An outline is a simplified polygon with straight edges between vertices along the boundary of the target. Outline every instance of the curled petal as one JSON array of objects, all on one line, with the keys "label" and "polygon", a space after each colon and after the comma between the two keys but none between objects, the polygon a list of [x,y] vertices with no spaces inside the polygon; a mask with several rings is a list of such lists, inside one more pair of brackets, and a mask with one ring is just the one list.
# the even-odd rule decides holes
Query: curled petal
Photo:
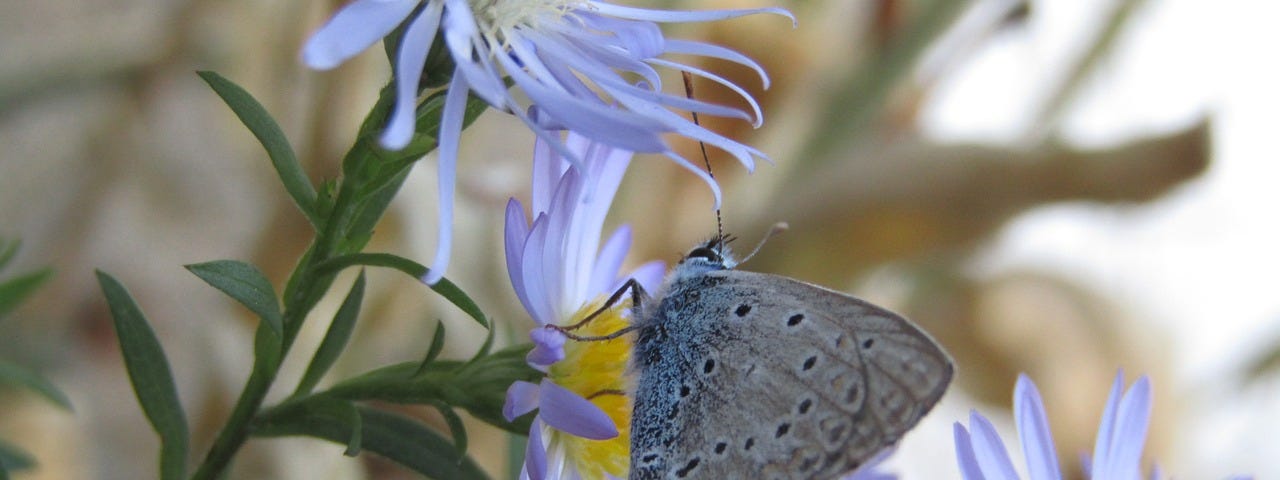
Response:
[{"label": "curled petal", "polygon": [[380,140],[383,147],[392,150],[402,149],[411,141],[416,127],[416,112],[419,82],[425,62],[434,40],[440,20],[442,5],[437,2],[428,2],[423,12],[410,24],[401,41],[396,61],[396,98],[389,122]]},{"label": "curled petal", "polygon": [[666,52],[671,53],[695,55],[717,58],[746,66],[754,70],[761,80],[763,88],[768,89],[770,85],[769,77],[761,65],[745,55],[730,49],[706,43],[674,39],[666,41]]},{"label": "curled petal", "polygon": [[509,422],[537,408],[539,400],[539,386],[530,382],[520,381],[516,381],[508,388],[504,404],[503,411],[504,418]]},{"label": "curled petal", "polygon": [[594,440],[604,440],[618,436],[618,430],[612,419],[602,410],[592,402],[544,378],[541,384],[540,416],[549,426],[573,435]]},{"label": "curled petal", "polygon": [[564,359],[565,355],[564,346],[566,338],[562,332],[549,328],[536,328],[530,331],[530,338],[536,347],[527,355],[526,359],[530,364],[538,366],[549,366]]},{"label": "curled petal", "polygon": [[604,14],[629,19],[676,23],[685,22],[702,22],[728,19],[763,13],[775,14],[786,17],[792,20],[793,26],[797,23],[794,15],[782,8],[737,9],[729,10],[685,11],[673,11],[644,9],[617,5],[596,1],[590,1],[591,9]]},{"label": "curled petal", "polygon": [[437,251],[430,268],[422,280],[430,286],[442,279],[449,262],[452,238],[454,189],[455,185],[458,141],[461,132],[468,88],[464,78],[455,74],[450,84],[444,107],[441,114],[440,136],[438,160],[439,220]]}]

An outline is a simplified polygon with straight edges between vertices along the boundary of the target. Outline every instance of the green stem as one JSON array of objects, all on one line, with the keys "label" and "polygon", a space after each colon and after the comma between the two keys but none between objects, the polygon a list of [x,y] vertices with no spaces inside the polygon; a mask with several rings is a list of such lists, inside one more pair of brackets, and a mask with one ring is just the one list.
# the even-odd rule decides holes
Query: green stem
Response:
[{"label": "green stem", "polygon": [[[315,266],[333,257],[359,204],[353,198],[358,190],[360,179],[354,176],[344,178],[333,209],[325,222],[325,227],[314,243],[314,248],[306,262],[300,262],[293,275],[298,275],[299,282],[292,296],[286,300],[286,309],[283,317],[285,332],[277,355],[256,355],[254,366],[232,412],[197,471],[192,475],[191,480],[214,480],[221,475],[250,434],[250,424],[261,408],[265,398],[278,374],[280,366],[297,336],[307,315],[330,284],[316,272]],[[275,340],[261,337],[268,334],[260,326],[255,349],[266,348],[262,342]]]}]

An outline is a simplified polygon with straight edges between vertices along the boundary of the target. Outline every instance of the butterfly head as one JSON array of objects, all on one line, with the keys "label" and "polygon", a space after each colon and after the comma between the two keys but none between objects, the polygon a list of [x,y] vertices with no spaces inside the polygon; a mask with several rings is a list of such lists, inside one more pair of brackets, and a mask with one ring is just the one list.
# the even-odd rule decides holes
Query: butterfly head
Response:
[{"label": "butterfly head", "polygon": [[738,263],[735,259],[730,248],[727,244],[732,241],[733,237],[724,238],[716,237],[700,244],[688,252],[681,260],[679,268],[687,270],[694,270],[703,271],[733,269]]}]

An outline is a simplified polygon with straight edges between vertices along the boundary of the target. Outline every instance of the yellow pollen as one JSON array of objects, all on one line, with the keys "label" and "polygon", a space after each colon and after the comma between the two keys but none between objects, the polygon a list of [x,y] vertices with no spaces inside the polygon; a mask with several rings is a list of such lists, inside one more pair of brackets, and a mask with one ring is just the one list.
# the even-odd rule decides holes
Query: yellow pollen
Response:
[{"label": "yellow pollen", "polygon": [[[609,415],[617,427],[620,435],[610,440],[591,440],[564,434],[554,433],[564,446],[567,458],[572,461],[583,478],[604,478],[606,473],[618,478],[625,478],[629,470],[629,449],[631,402],[630,396],[601,392],[618,391],[627,392],[629,385],[626,375],[632,350],[632,335],[625,335],[608,341],[568,341],[565,346],[566,358],[551,367],[548,375],[556,384],[587,398]],[[630,322],[622,315],[630,310],[630,301],[623,301],[603,312],[574,333],[586,336],[604,336],[627,327]],[[596,301],[575,312],[569,324],[576,323],[601,307],[604,301]]]}]

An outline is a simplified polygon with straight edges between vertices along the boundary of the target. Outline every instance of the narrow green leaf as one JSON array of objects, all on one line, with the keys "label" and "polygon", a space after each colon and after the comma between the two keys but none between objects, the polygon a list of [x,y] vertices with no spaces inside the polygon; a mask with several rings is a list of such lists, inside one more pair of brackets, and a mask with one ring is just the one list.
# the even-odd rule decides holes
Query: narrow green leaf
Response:
[{"label": "narrow green leaf", "polygon": [[2,238],[0,238],[0,270],[7,266],[10,261],[14,258],[21,245],[21,240],[14,240],[10,241]]},{"label": "narrow green leaf", "polygon": [[451,408],[447,405],[443,404],[436,404],[435,407],[441,414],[450,430],[458,458],[465,458],[468,444],[468,439],[465,427],[459,415]]},{"label": "narrow green leaf", "polygon": [[530,417],[523,417],[514,423],[508,422],[501,416],[507,390],[512,383],[519,380],[537,382],[544,374],[530,367],[524,359],[532,346],[521,345],[497,351],[474,362],[462,362],[454,360],[438,360],[429,364],[421,374],[414,375],[421,365],[417,362],[406,362],[377,369],[343,381],[321,394],[354,401],[372,400],[415,405],[436,405],[441,404],[464,409],[474,417],[503,429],[519,434],[527,434]]},{"label": "narrow green leaf", "polygon": [[[387,267],[395,269],[407,274],[419,282],[428,271],[427,267],[406,258],[386,253],[354,253],[333,258],[320,264],[316,268],[320,274],[335,273],[348,267],[358,265]],[[466,313],[487,329],[489,325],[487,318],[476,303],[468,295],[446,278],[442,278],[439,282],[429,287]]]},{"label": "narrow green leaf", "polygon": [[[376,188],[371,188],[359,198],[365,199],[360,204],[358,212],[349,227],[346,236],[350,239],[359,239],[371,236],[376,223],[382,216],[407,178],[413,164],[412,162],[406,162],[397,173],[383,183],[375,184]],[[353,248],[345,252],[357,252],[362,248]],[[363,248],[363,242],[358,245]]]},{"label": "narrow green leaf", "polygon": [[74,410],[67,396],[49,381],[37,373],[10,362],[0,360],[0,384],[10,384],[25,387],[39,394],[60,407],[68,411]]},{"label": "narrow green leaf", "polygon": [[7,478],[7,472],[16,472],[26,470],[34,467],[38,464],[32,456],[20,448],[7,442],[0,440],[0,479]]},{"label": "narrow green leaf", "polygon": [[316,228],[320,228],[322,219],[315,212],[316,192],[302,168],[283,131],[263,106],[241,87],[214,72],[208,71],[196,72],[224,101],[262,144],[287,191],[301,211]]},{"label": "narrow green leaf", "polygon": [[99,283],[108,302],[127,370],[136,395],[148,420],[161,439],[160,466],[160,479],[173,480],[183,478],[188,447],[188,428],[169,365],[162,347],[141,311],[125,288],[116,280],[102,271],[96,271]]},{"label": "narrow green leaf", "polygon": [[353,331],[361,306],[366,284],[365,272],[362,270],[353,285],[335,316],[293,395],[303,395],[311,392],[323,376],[335,362],[344,349]]},{"label": "narrow green leaf", "polygon": [[225,293],[255,313],[278,335],[283,335],[282,316],[273,287],[263,274],[254,266],[246,263],[232,260],[221,260],[198,264],[186,265],[187,269],[210,285]]},{"label": "narrow green leaf", "polygon": [[445,326],[443,321],[439,322],[436,330],[433,335],[431,344],[423,360],[419,365],[413,376],[417,376],[422,374],[432,362],[436,359],[443,349],[445,340]]},{"label": "narrow green leaf", "polygon": [[354,404],[348,404],[347,420],[351,426],[348,440],[343,455],[349,457],[356,457],[360,452],[362,448],[363,438],[363,420],[362,416]]},{"label": "narrow green leaf", "polygon": [[54,272],[49,267],[17,276],[0,284],[0,317],[4,316],[10,312],[51,277]]},{"label": "narrow green leaf", "polygon": [[487,331],[485,340],[480,348],[473,356],[471,360],[469,360],[468,364],[472,364],[489,355],[495,340],[495,330],[491,326]]},{"label": "narrow green leaf", "polygon": [[[369,407],[356,407],[360,418],[362,450],[373,452],[418,473],[437,479],[482,480],[488,478],[470,458],[457,456],[455,447],[446,439],[417,420],[398,414],[380,411]],[[322,401],[323,397],[312,397],[298,404],[264,416],[254,428],[253,435],[271,437],[304,435],[349,445],[352,431],[356,426],[348,415],[338,410],[314,408],[312,404]]]}]

